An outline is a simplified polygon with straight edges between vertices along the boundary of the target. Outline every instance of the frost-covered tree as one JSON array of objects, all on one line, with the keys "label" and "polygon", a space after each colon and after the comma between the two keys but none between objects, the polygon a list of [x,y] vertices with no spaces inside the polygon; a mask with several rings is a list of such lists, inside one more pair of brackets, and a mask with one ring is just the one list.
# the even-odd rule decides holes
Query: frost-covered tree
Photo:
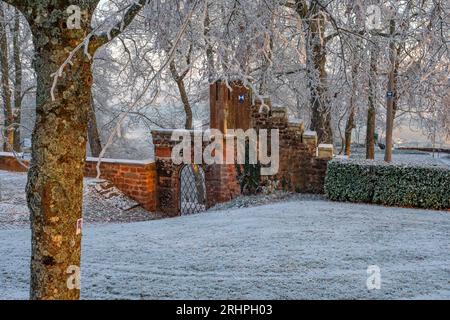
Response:
[{"label": "frost-covered tree", "polygon": [[[31,36],[28,28],[25,24],[25,21],[18,10],[0,1],[0,73],[1,77],[0,96],[0,103],[3,113],[1,136],[3,141],[3,150],[20,152],[22,148],[23,136],[30,133],[29,119],[28,115],[33,108],[32,95],[35,88],[35,78],[31,66],[31,62],[33,54],[29,47],[31,46]],[[27,121],[21,121],[23,117]]]}]

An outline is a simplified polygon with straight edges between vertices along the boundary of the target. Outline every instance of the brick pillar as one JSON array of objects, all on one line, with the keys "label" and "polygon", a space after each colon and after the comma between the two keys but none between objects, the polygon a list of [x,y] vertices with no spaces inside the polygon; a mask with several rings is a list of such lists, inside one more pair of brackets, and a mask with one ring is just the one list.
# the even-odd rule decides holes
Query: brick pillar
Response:
[{"label": "brick pillar", "polygon": [[247,88],[239,81],[232,82],[231,101],[229,108],[228,128],[237,129],[242,129],[245,131],[251,127],[252,103],[252,97],[251,90]]},{"label": "brick pillar", "polygon": [[218,203],[227,202],[240,195],[240,188],[237,177],[236,164],[225,164],[228,152],[233,154],[233,159],[236,160],[236,140],[234,137],[234,149],[227,145],[227,138],[231,138],[229,136],[224,138],[223,143],[223,154],[224,164],[214,164],[205,166],[205,176],[207,192],[207,206],[211,207]]},{"label": "brick pillar", "polygon": [[221,81],[217,81],[216,83],[210,85],[210,129],[219,129],[222,133],[226,133],[227,129],[227,121],[230,101],[231,99],[231,94],[228,88],[225,83]]},{"label": "brick pillar", "polygon": [[218,81],[210,86],[210,128],[215,129],[219,129],[223,134],[227,134],[227,129],[242,129],[246,130],[251,127],[252,99],[251,90],[245,87],[241,82],[237,81],[230,83],[231,89],[231,92],[225,82]]},{"label": "brick pillar", "polygon": [[180,199],[179,172],[183,165],[175,165],[172,161],[171,157],[172,149],[177,142],[171,141],[172,131],[152,131],[153,141],[155,149],[155,156],[157,179],[157,183],[156,190],[157,194],[156,201],[156,206],[157,212],[163,213],[164,216],[171,217],[178,216],[180,209]]},{"label": "brick pillar", "polygon": [[214,206],[216,204],[226,202],[231,200],[240,195],[240,187],[237,178],[237,174],[236,170],[235,165],[222,165],[214,164],[205,167],[205,174],[207,194],[207,208]]}]

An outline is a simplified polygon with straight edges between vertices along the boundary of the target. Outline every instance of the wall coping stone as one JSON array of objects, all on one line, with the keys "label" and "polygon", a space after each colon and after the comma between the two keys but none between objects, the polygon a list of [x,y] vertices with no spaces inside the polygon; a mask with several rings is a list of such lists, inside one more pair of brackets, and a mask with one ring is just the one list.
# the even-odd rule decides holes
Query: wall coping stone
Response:
[{"label": "wall coping stone", "polygon": [[[101,163],[123,164],[145,165],[155,163],[155,159],[138,160],[118,159],[106,158],[101,158]],[[87,156],[86,161],[93,162],[98,162],[99,158],[92,157],[88,157]]]},{"label": "wall coping stone", "polygon": [[[118,159],[106,158],[102,158],[101,161],[102,163],[123,164],[147,165],[150,164],[155,163],[155,159],[138,160]],[[0,157],[7,157],[16,158],[15,154],[12,152],[0,152]],[[99,158],[92,157],[88,157],[87,156],[86,161],[91,162],[98,162]],[[24,159],[19,159],[22,160]]]},{"label": "wall coping stone", "polygon": [[303,134],[304,137],[317,137],[317,132],[309,130],[306,130]]},{"label": "wall coping stone", "polygon": [[318,148],[321,149],[333,150],[334,146],[333,148],[333,144],[320,144],[319,143]]},{"label": "wall coping stone", "polygon": [[194,133],[197,132],[203,132],[206,130],[198,129],[189,129],[179,128],[176,128],[172,129],[152,129],[151,132],[163,134],[171,134],[175,131],[181,131]]}]

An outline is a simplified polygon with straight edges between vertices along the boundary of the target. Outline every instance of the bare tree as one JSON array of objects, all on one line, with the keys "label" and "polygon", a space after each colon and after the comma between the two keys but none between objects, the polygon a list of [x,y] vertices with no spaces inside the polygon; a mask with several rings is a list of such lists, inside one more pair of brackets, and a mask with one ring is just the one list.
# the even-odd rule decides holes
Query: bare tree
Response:
[{"label": "bare tree", "polygon": [[387,102],[386,130],[386,143],[385,156],[384,160],[387,162],[392,162],[393,137],[394,123],[396,107],[396,102],[398,98],[397,86],[398,64],[398,52],[399,50],[394,40],[394,34],[396,30],[396,22],[393,18],[390,21],[390,32],[391,38],[389,47],[389,51],[390,69],[386,96]]},{"label": "bare tree", "polygon": [[21,130],[20,126],[21,122],[21,111],[23,98],[22,85],[23,74],[22,67],[22,61],[20,51],[20,30],[21,22],[19,10],[15,9],[14,12],[13,44],[14,75],[14,109],[13,113],[15,129],[13,139],[13,147],[14,151],[19,152],[21,151]]},{"label": "bare tree", "polygon": [[207,67],[208,81],[210,84],[214,82],[215,72],[214,50],[211,43],[211,39],[209,37],[211,29],[210,6],[212,5],[206,0],[205,9],[203,23],[203,35],[205,40],[205,44],[206,49],[205,51],[206,55]]},{"label": "bare tree", "polygon": [[376,118],[376,106],[377,96],[376,92],[377,70],[377,59],[379,52],[377,44],[372,44],[370,54],[370,67],[368,83],[368,91],[369,89],[368,98],[367,123],[366,124],[366,159],[375,159],[375,140]]},{"label": "bare tree", "polygon": [[333,143],[333,138],[328,90],[328,80],[326,68],[327,54],[326,46],[327,42],[330,38],[325,37],[326,24],[326,14],[320,1],[316,0],[312,1],[308,5],[306,1],[302,0],[296,0],[295,7],[297,13],[304,23],[307,37],[306,44],[307,63],[308,85],[310,90],[311,120],[311,129],[317,132],[319,142],[329,143]]},{"label": "bare tree", "polygon": [[185,58],[187,67],[185,69],[182,73],[178,72],[176,64],[174,60],[172,60],[169,66],[171,74],[173,79],[177,85],[182,103],[184,108],[186,120],[185,118],[185,129],[193,129],[193,114],[191,105],[189,99],[184,80],[190,70],[192,49],[192,44],[191,44]]},{"label": "bare tree", "polygon": [[12,101],[11,92],[12,92],[10,83],[9,74],[10,70],[8,53],[9,51],[8,37],[6,25],[6,18],[3,3],[0,3],[0,59],[1,81],[3,108],[4,117],[5,139],[4,143],[3,150],[7,151],[11,151],[14,141],[14,130],[13,126],[14,122],[14,118]]}]

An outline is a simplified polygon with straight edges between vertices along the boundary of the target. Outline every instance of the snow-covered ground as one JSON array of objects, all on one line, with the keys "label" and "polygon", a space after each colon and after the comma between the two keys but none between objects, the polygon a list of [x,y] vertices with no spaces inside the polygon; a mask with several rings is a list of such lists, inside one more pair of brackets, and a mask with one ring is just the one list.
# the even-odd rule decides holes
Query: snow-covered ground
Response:
[{"label": "snow-covered ground", "polygon": [[445,155],[441,156],[440,157],[439,159],[442,163],[446,164],[449,168],[450,166],[450,154]]},{"label": "snow-covered ground", "polygon": [[[412,164],[432,166],[446,166],[450,167],[450,155],[445,153],[435,153],[434,158],[432,153],[428,153],[419,151],[407,150],[393,150],[393,162],[401,164]],[[358,159],[365,159],[365,149],[355,148],[352,152],[351,158]],[[380,161],[384,161],[384,151],[377,149],[375,153],[375,159]]]},{"label": "snow-covered ground", "polygon": [[[403,298],[450,299],[450,212],[444,212],[331,202],[323,200],[297,200],[256,207],[224,210],[170,219],[124,224],[86,225],[83,241],[82,276],[82,297],[98,299],[229,299],[288,299],[333,298],[358,299]],[[27,298],[29,273],[30,233],[27,229],[0,230],[0,299]],[[377,265],[381,270],[381,289],[369,291],[366,286],[368,265]]]},{"label": "snow-covered ground", "polygon": [[[84,200],[83,205],[84,217],[84,221],[88,223],[92,222],[99,223],[122,222],[131,222],[152,220],[159,217],[155,214],[147,211],[140,207],[136,207],[129,210],[123,210],[121,206],[127,197],[122,194],[117,197],[107,199],[99,194],[95,189],[95,179],[84,178]],[[0,170],[0,229],[8,229],[29,226],[29,213],[26,202],[25,189],[27,177],[25,173],[8,172]]]},{"label": "snow-covered ground", "polygon": [[[219,205],[206,213],[163,220],[132,222],[157,218],[141,208],[124,211],[98,196],[90,186],[92,182],[86,178],[84,210],[86,225],[84,229],[82,272],[82,298],[102,299],[225,299],[229,298],[271,299],[354,298],[450,299],[450,212],[431,211],[356,204],[328,202],[321,196],[282,193],[238,198],[229,203]],[[0,299],[28,298],[30,234],[28,228],[28,213],[24,193],[26,174],[0,172]],[[368,265],[378,265],[381,271],[381,289],[369,291],[366,286]],[[425,154],[394,154],[394,160],[434,164],[438,161]]]}]

